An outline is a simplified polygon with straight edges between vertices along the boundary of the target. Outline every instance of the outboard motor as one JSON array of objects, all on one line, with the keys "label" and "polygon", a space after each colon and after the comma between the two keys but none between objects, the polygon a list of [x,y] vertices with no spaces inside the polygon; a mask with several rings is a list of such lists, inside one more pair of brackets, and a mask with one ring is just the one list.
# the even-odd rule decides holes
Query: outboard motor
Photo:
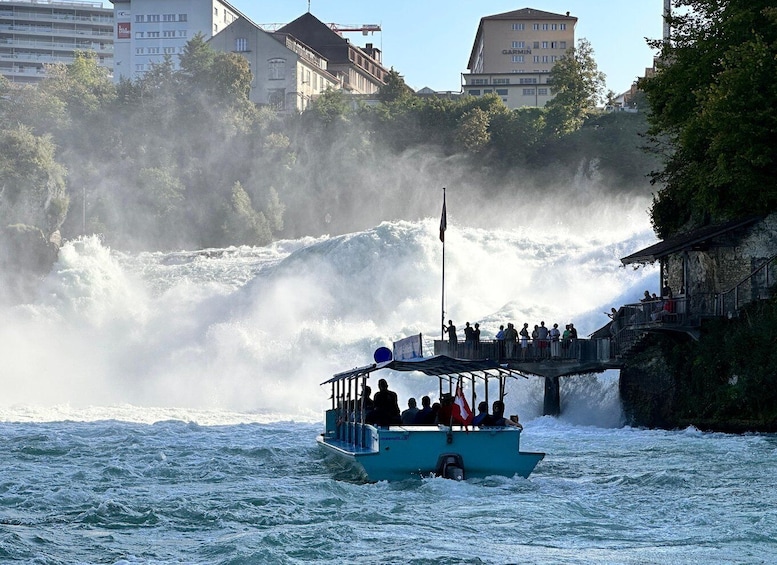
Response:
[{"label": "outboard motor", "polygon": [[462,457],[458,454],[444,454],[439,457],[437,468],[436,475],[441,477],[459,481],[464,479],[464,466]]}]

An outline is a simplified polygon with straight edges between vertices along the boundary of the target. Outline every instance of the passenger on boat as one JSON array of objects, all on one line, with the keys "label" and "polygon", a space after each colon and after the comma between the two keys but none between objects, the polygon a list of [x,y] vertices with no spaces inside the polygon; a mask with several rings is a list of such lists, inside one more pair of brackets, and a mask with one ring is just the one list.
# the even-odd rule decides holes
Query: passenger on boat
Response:
[{"label": "passenger on boat", "polygon": [[414,425],[416,416],[419,412],[419,409],[417,407],[417,403],[415,398],[412,397],[408,399],[408,409],[404,410],[401,414],[401,421],[403,425]]},{"label": "passenger on boat", "polygon": [[433,423],[433,417],[431,405],[431,401],[429,396],[426,395],[422,397],[422,407],[417,413],[415,417],[414,424],[417,425],[428,425]]},{"label": "passenger on boat", "polygon": [[438,424],[449,426],[452,424],[453,397],[450,393],[444,393],[441,398],[439,410],[437,413],[436,422]]},{"label": "passenger on boat", "polygon": [[488,412],[488,405],[486,401],[481,401],[478,405],[478,414],[474,418],[472,422],[473,426],[478,426],[485,425],[484,422],[486,422],[490,416]]},{"label": "passenger on boat", "polygon": [[361,410],[363,404],[363,408],[365,415],[370,413],[374,408],[374,404],[372,398],[370,397],[371,393],[371,387],[365,385],[363,389],[362,397],[361,397],[358,409]]},{"label": "passenger on boat", "polygon": [[401,423],[401,417],[396,393],[389,390],[386,379],[380,379],[378,383],[379,389],[373,400],[375,417],[375,423],[380,426],[388,426]]},{"label": "passenger on boat", "polygon": [[497,400],[493,402],[491,415],[487,420],[487,426],[498,427],[518,427],[519,423],[504,417],[504,413],[505,407],[502,401]]}]

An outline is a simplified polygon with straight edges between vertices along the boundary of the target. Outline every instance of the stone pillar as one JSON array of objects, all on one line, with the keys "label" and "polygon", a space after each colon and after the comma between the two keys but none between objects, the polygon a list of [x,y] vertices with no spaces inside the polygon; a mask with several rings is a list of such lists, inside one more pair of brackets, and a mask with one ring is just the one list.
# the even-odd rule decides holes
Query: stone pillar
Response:
[{"label": "stone pillar", "polygon": [[545,386],[543,410],[543,415],[557,416],[560,415],[560,390],[559,377],[554,376],[552,377],[545,377]]}]

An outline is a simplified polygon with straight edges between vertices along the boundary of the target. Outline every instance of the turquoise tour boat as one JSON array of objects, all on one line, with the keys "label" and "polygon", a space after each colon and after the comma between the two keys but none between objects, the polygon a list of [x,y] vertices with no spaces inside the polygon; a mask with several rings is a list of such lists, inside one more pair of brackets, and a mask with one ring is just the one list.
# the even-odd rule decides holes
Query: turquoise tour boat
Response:
[{"label": "turquoise tour boat", "polygon": [[[338,373],[322,384],[331,386],[331,406],[325,413],[325,430],[316,438],[329,461],[356,478],[367,481],[394,481],[417,477],[439,476],[459,480],[497,475],[528,477],[545,453],[522,452],[519,447],[522,429],[515,416],[508,422],[502,419],[502,425],[472,425],[472,414],[464,390],[469,389],[472,406],[476,405],[476,388],[483,391],[482,401],[489,402],[489,384],[495,400],[503,404],[507,379],[524,377],[492,360],[463,360],[442,355],[421,357],[421,335],[416,335],[394,343],[393,351],[383,347],[376,350],[373,364]],[[434,425],[403,425],[396,421],[377,421],[370,415],[370,405],[361,399],[369,378],[377,371],[393,371],[391,380],[400,375],[428,375],[439,379],[439,397],[446,408],[441,408],[442,417]]]}]

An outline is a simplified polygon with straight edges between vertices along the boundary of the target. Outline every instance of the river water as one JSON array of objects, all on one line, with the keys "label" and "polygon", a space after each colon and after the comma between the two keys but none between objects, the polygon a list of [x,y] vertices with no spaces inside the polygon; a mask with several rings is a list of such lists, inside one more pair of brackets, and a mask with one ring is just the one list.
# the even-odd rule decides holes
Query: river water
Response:
[{"label": "river water", "polygon": [[[696,430],[653,431],[624,426],[615,372],[563,379],[561,417],[541,417],[542,382],[534,377],[509,384],[506,410],[522,415],[522,449],[548,454],[528,479],[499,477],[461,482],[433,479],[367,484],[334,479],[315,443],[329,391],[318,385],[335,372],[369,362],[373,349],[421,331],[427,344],[440,333],[440,244],[434,219],[416,222],[390,222],[356,234],[278,242],[270,247],[129,255],[111,251],[94,236],[68,243],[34,303],[1,309],[0,354],[4,362],[0,408],[0,562],[40,564],[491,563],[772,563],[777,555],[776,436],[702,433]],[[605,324],[609,306],[633,301],[658,283],[655,269],[619,269],[618,258],[655,241],[647,228],[637,222],[620,231],[598,231],[596,238],[559,228],[546,232],[449,227],[446,239],[446,315],[459,324],[479,321],[486,339],[503,323],[575,323],[582,336]],[[391,383],[402,400],[434,391],[435,384],[422,380]]]}]

